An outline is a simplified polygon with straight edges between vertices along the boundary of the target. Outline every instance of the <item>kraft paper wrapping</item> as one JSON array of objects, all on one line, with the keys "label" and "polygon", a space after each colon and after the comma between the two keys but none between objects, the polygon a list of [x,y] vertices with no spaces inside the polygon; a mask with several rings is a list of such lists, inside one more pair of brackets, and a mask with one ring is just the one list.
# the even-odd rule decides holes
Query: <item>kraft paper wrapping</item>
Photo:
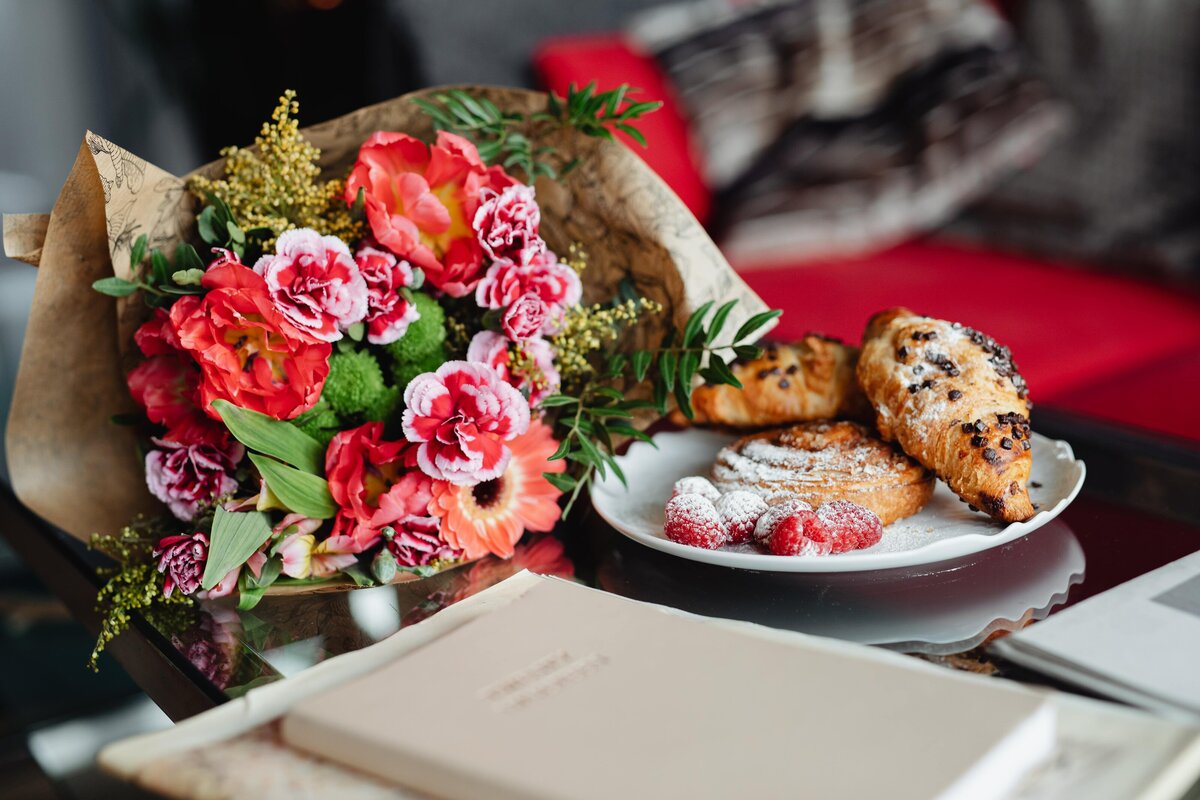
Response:
[{"label": "kraft paper wrapping", "polygon": [[[147,234],[150,246],[171,254],[180,241],[193,241],[196,203],[185,187],[189,176],[175,177],[90,131],[50,216],[9,214],[4,221],[4,247],[10,256],[38,264],[39,272],[7,430],[8,461],[16,495],[35,513],[79,539],[117,531],[137,513],[162,511],[147,491],[132,432],[110,423],[111,415],[135,410],[122,378],[137,358],[131,335],[147,313],[138,296],[115,300],[92,291],[91,283],[110,274],[129,278],[129,253],[138,235]],[[729,319],[728,331],[767,307],[736,274],[696,220],[662,180],[625,146],[563,129],[542,140],[580,163],[560,184],[541,178],[536,186],[543,213],[542,233],[552,248],[563,254],[572,242],[582,243],[590,258],[583,276],[586,302],[608,300],[626,275],[644,296],[663,303],[665,314],[642,325],[630,338],[630,347],[658,343],[669,321],[680,327],[692,310],[708,300],[740,299]],[[327,178],[346,175],[361,143],[376,130],[403,131],[428,140],[435,134],[429,120],[411,100],[438,90],[422,90],[303,130],[322,153],[321,164]],[[545,95],[525,90],[465,87],[494,101],[501,109],[528,112],[544,109]],[[196,171],[208,175],[220,174],[224,161],[216,161]]]}]

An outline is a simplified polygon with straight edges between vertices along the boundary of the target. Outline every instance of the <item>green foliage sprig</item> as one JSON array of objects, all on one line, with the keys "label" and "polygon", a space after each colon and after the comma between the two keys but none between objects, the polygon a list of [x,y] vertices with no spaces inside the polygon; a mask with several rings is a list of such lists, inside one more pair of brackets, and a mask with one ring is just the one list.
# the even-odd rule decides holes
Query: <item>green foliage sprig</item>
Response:
[{"label": "green foliage sprig", "polygon": [[644,147],[647,141],[632,123],[663,106],[659,101],[631,101],[627,96],[638,91],[625,84],[607,92],[598,92],[593,81],[581,89],[571,83],[565,98],[550,92],[545,110],[528,116],[521,113],[502,110],[486,98],[473,96],[465,91],[454,89],[432,95],[432,100],[420,99],[415,101],[430,117],[438,130],[447,130],[471,140],[476,146],[482,159],[489,164],[501,164],[505,169],[520,169],[530,182],[540,176],[558,179],[576,166],[574,159],[556,167],[551,159],[555,152],[554,147],[534,145],[535,140],[555,129],[569,127],[589,136],[614,140],[614,130],[624,132]]},{"label": "green foliage sprig", "polygon": [[[776,309],[751,316],[724,344],[719,339],[737,300],[722,304],[705,324],[705,320],[715,304],[712,300],[697,308],[689,317],[682,331],[672,330],[659,348],[635,351],[628,356],[618,351],[608,356],[605,371],[589,380],[577,395],[557,394],[542,400],[541,407],[558,411],[556,423],[560,446],[550,460],[566,459],[571,467],[564,473],[543,473],[547,480],[570,496],[563,514],[565,518],[584,487],[590,486],[597,474],[604,480],[610,470],[623,484],[626,480],[615,458],[615,443],[625,436],[650,443],[650,438],[633,425],[634,411],[651,408],[665,415],[670,397],[690,420],[694,414],[691,402],[694,379],[697,375],[710,385],[742,386],[730,367],[734,358],[752,360],[760,357],[763,351],[749,339],[782,313]],[[649,380],[653,392],[653,400],[627,399],[622,389]]]},{"label": "green foliage sprig", "polygon": [[165,307],[174,302],[179,296],[204,293],[200,283],[206,267],[194,247],[185,243],[178,244],[173,265],[162,252],[156,249],[150,252],[147,265],[147,235],[140,235],[134,244],[130,256],[130,269],[135,279],[129,280],[114,276],[98,280],[93,283],[94,290],[106,295],[116,297],[126,297],[140,290],[144,293],[146,303],[152,307]]}]

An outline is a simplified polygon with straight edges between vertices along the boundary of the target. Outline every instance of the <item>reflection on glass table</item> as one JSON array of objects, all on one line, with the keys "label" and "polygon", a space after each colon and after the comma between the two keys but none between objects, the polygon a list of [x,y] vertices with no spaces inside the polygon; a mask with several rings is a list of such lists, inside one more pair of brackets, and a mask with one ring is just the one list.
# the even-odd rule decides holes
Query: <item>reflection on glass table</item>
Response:
[{"label": "reflection on glass table", "polygon": [[226,604],[207,604],[186,631],[168,632],[173,644],[205,679],[229,696],[237,696],[255,686],[297,673],[331,656],[365,647],[523,569],[578,579],[618,594],[711,616],[738,619],[915,653],[946,655],[970,650],[998,632],[1011,631],[1047,615],[1084,576],[1084,556],[1080,544],[1065,522],[1056,521],[1035,534],[978,555],[921,569],[815,575],[752,572],[705,565],[650,550],[617,535],[598,536],[593,568],[579,575],[559,540],[547,535],[522,544],[512,562],[489,558],[424,580],[390,586],[298,596],[268,596],[253,610],[240,612]]},{"label": "reflection on glass table", "polygon": [[701,614],[735,619],[910,652],[943,655],[970,650],[998,632],[1011,631],[1043,617],[1066,599],[1070,587],[1084,579],[1084,556],[1081,544],[1066,524],[1057,520],[1029,536],[967,558],[922,567],[871,572],[802,574],[735,570],[681,559],[615,536],[601,555],[597,569],[598,585],[608,591]]},{"label": "reflection on glass table", "polygon": [[299,595],[266,596],[252,611],[238,611],[226,602],[205,603],[185,630],[162,631],[182,655],[208,681],[232,698],[255,687],[299,672],[329,657],[365,647],[446,607],[487,588],[524,569],[565,578],[574,577],[574,568],[558,539],[547,535],[522,542],[511,560],[488,558],[421,580],[387,586]]}]

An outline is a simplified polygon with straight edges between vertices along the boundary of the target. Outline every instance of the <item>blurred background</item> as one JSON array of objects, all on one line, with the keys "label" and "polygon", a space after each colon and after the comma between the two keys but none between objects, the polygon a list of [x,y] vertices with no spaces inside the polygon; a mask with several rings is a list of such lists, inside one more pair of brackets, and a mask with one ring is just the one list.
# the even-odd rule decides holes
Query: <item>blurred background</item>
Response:
[{"label": "blurred background", "polygon": [[[667,105],[643,125],[650,147],[638,150],[708,228],[752,286],[787,310],[778,335],[791,338],[812,329],[856,340],[869,313],[897,303],[980,327],[1011,346],[1040,404],[1130,427],[1190,448],[1200,442],[1193,397],[1200,386],[1200,174],[1200,62],[1200,3],[1163,0],[723,0],[661,3],[647,0],[43,0],[0,1],[0,212],[48,212],[89,128],[177,175],[215,158],[221,146],[250,142],[286,87],[298,90],[303,124],[313,124],[417,88],[455,82],[554,88],[596,80],[603,90],[627,81]],[[90,762],[102,742],[169,723],[111,661],[97,676],[84,668],[92,641],[0,542],[0,797],[132,797],[96,776]],[[0,417],[6,417],[37,270],[0,258]]]}]

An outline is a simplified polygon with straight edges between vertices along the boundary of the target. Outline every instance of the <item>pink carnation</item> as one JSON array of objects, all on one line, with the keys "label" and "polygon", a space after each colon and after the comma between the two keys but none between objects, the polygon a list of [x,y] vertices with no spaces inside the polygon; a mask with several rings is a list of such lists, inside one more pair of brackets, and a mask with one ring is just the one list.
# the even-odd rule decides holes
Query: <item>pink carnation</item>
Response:
[{"label": "pink carnation", "polygon": [[445,362],[436,372],[420,374],[406,386],[403,430],[408,440],[418,444],[417,463],[428,476],[458,485],[472,485],[498,477],[507,467],[511,453],[505,442],[523,434],[530,425],[529,405],[517,390],[502,380],[495,370],[483,364],[460,361]]},{"label": "pink carnation", "polygon": [[367,287],[367,310],[364,320],[367,325],[366,339],[373,344],[388,344],[401,338],[406,332],[410,324],[420,317],[415,305],[411,304],[400,289],[413,285],[414,276],[411,266],[407,261],[397,259],[393,254],[370,247],[362,247],[354,258]]},{"label": "pink carnation", "polygon": [[199,507],[236,490],[238,483],[233,473],[244,452],[243,446],[235,441],[220,442],[211,436],[204,440],[176,441],[163,438],[152,439],[158,449],[152,449],[146,454],[145,465],[147,484],[153,495],[166,504],[177,518],[188,522],[194,518]]},{"label": "pink carnation", "polygon": [[425,566],[437,561],[456,561],[462,557],[462,551],[450,546],[440,535],[440,521],[437,517],[427,516],[408,516],[398,521],[393,527],[395,534],[386,545],[401,567]]},{"label": "pink carnation", "polygon": [[347,246],[335,236],[323,236],[311,229],[297,229],[283,233],[276,241],[276,254],[263,256],[254,264],[254,271],[263,276],[273,302],[286,319],[302,331],[321,341],[330,342],[341,339],[343,329],[362,321],[368,310],[368,293],[367,286]]},{"label": "pink carnation", "polygon": [[545,340],[538,338],[527,339],[518,345],[534,363],[540,374],[532,383],[525,375],[519,377],[512,372],[510,365],[510,341],[499,333],[484,330],[476,334],[469,345],[467,355],[469,361],[483,363],[495,370],[503,380],[529,396],[529,405],[534,408],[546,397],[557,392],[561,383],[560,375],[555,365],[553,348]]},{"label": "pink carnation", "polygon": [[536,293],[531,291],[522,295],[507,307],[502,318],[501,325],[506,336],[515,341],[522,341],[535,336],[545,327],[547,316],[547,306]]},{"label": "pink carnation", "polygon": [[527,265],[546,251],[546,245],[538,233],[540,222],[540,209],[536,202],[533,188],[524,184],[514,183],[499,193],[486,189],[482,192],[483,201],[474,215],[473,224],[481,246],[493,260],[508,260],[520,265]]},{"label": "pink carnation", "polygon": [[547,306],[547,317],[541,332],[548,334],[555,332],[559,327],[566,309],[579,303],[582,296],[582,286],[579,276],[571,266],[558,261],[553,253],[547,252],[525,267],[510,261],[496,261],[489,268],[476,289],[476,301],[481,307],[495,309],[506,308],[527,293],[534,293]]},{"label": "pink carnation", "polygon": [[191,535],[177,535],[163,538],[153,550],[153,557],[158,559],[158,572],[165,574],[164,587],[164,595],[169,597],[177,587],[183,595],[191,595],[199,589],[208,555],[209,544],[207,536],[200,531]]}]

